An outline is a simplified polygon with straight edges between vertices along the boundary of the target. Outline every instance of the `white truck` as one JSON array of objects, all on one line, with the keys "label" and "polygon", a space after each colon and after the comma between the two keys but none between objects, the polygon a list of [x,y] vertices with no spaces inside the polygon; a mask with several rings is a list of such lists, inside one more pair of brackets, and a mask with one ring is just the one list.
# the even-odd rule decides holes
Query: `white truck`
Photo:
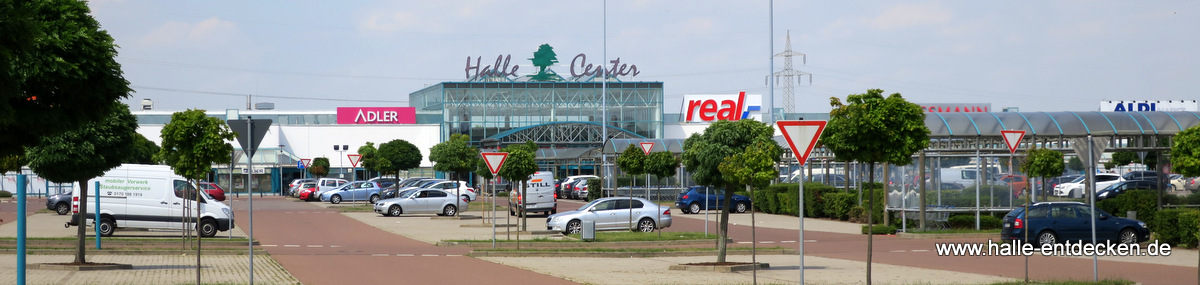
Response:
[{"label": "white truck", "polygon": [[[88,211],[86,217],[88,226],[94,223],[95,212],[100,214],[100,236],[111,236],[115,230],[120,228],[181,229],[186,226],[196,229],[202,237],[214,237],[218,231],[228,231],[234,227],[233,213],[230,207],[216,200],[203,191],[199,191],[201,198],[196,202],[197,187],[188,182],[184,177],[175,174],[170,167],[162,165],[148,165],[124,164],[88,181],[88,193],[80,193],[80,188],[77,184],[72,191],[72,216],[66,227],[78,226],[77,221],[79,210],[80,195],[87,195]],[[99,195],[99,209],[94,208],[97,191]],[[185,219],[185,203],[190,213]],[[99,189],[94,188],[96,181],[100,183]],[[200,211],[199,218],[195,212],[197,206]]]}]

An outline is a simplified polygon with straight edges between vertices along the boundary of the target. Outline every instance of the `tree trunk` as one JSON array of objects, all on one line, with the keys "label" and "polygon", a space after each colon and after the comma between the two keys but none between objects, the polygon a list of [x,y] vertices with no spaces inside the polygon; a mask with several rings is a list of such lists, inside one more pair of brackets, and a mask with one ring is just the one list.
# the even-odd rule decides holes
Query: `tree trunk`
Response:
[{"label": "tree trunk", "polygon": [[80,184],[79,201],[79,209],[77,219],[77,248],[74,263],[86,263],[85,254],[86,247],[85,242],[87,206],[87,194],[88,189],[87,180],[77,182]]},{"label": "tree trunk", "polygon": [[[873,249],[873,207],[875,202],[874,197],[874,187],[868,187],[868,205],[867,210],[868,216],[867,225],[868,229],[867,250],[866,277],[866,284],[871,284],[872,253]],[[874,179],[875,163],[869,163],[869,183],[873,183]]]},{"label": "tree trunk", "polygon": [[725,187],[723,196],[722,207],[720,214],[718,247],[718,258],[717,262],[726,262],[727,245],[728,235],[728,222],[730,205],[730,201],[732,198],[732,187]]},{"label": "tree trunk", "polygon": [[522,187],[521,192],[521,199],[520,203],[521,209],[520,216],[521,214],[521,231],[527,231],[527,224],[528,212],[526,211],[528,207],[528,201],[529,199],[527,191],[527,179],[520,182]]}]

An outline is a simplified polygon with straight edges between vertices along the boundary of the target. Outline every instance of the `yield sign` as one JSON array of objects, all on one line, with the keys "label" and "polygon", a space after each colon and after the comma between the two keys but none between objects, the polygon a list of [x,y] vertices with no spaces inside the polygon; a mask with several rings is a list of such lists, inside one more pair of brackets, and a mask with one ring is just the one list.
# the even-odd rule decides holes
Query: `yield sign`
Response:
[{"label": "yield sign", "polygon": [[641,148],[646,155],[649,155],[652,148],[654,147],[655,143],[653,142],[642,142],[640,143],[639,143]]},{"label": "yield sign", "polygon": [[791,149],[801,165],[805,164],[808,157],[815,145],[828,121],[812,120],[806,120],[804,121],[777,121],[777,124],[788,143]]},{"label": "yield sign", "polygon": [[299,168],[306,168],[310,166],[311,164],[312,159],[301,159],[301,162],[303,166]]},{"label": "yield sign", "polygon": [[1015,153],[1026,131],[1018,131],[1002,130],[1001,132],[1004,140],[1010,150],[1011,153]]},{"label": "yield sign", "polygon": [[362,155],[358,154],[348,154],[347,156],[352,164],[353,167],[357,167],[358,162],[360,162],[361,158]]},{"label": "yield sign", "polygon": [[499,170],[508,156],[508,152],[485,152],[481,154],[490,171],[493,175],[497,175]]}]

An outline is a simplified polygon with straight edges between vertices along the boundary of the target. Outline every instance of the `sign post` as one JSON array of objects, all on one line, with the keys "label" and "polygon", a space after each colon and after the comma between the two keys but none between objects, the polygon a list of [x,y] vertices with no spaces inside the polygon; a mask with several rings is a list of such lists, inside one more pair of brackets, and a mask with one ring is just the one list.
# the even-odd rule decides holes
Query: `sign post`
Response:
[{"label": "sign post", "polygon": [[[647,162],[650,154],[655,144],[654,142],[641,142],[639,144],[644,153],[647,157]],[[647,173],[646,178],[646,199],[653,202],[650,197],[650,189],[649,185],[650,181],[649,177],[649,173]],[[656,210],[657,214],[656,220],[661,222],[661,211]],[[663,234],[657,229],[653,229],[659,233],[659,238]],[[630,216],[632,218],[632,212]],[[630,210],[632,211],[632,207]]]},{"label": "sign post", "polygon": [[357,169],[357,165],[361,160],[361,156],[363,155],[357,154],[348,154],[347,156],[350,161],[352,165],[352,181],[357,181],[356,176],[357,172],[356,167]]},{"label": "sign post", "polygon": [[[1018,131],[1004,130],[1000,132],[1006,144],[1010,151],[1009,168],[1009,173],[1015,173],[1012,169],[1012,162],[1016,151],[1025,133],[1024,131]],[[1030,200],[1033,195],[1034,191],[1030,191],[1030,193],[1026,193],[1026,201],[1023,212],[1028,213],[1028,207],[1030,203]],[[1024,260],[1025,264],[1025,279],[1027,283],[1029,279],[1028,272],[1028,255],[1026,255]],[[1012,193],[1014,187],[1013,183],[1016,178],[1015,174],[1010,175],[1010,193]],[[1030,215],[1026,215],[1026,224],[1028,224],[1030,219]],[[1025,232],[1025,240],[1028,241],[1028,229]],[[1027,176],[1027,185],[1031,183],[1028,182],[1028,173]],[[1010,196],[1010,208],[1011,206],[1011,194]]]},{"label": "sign post", "polygon": [[[509,154],[505,152],[485,152],[481,154],[489,170],[493,176],[497,175],[499,170]],[[495,219],[496,189],[493,184],[491,193],[492,202],[492,218]],[[493,233],[492,244],[494,250],[496,247],[496,228],[495,221],[493,220],[492,225]],[[491,184],[491,179],[489,179],[486,184]]]},{"label": "sign post", "polygon": [[[828,121],[810,120],[803,120],[801,121],[777,121],[777,125],[802,168],[807,161],[807,159],[812,150],[816,145]],[[800,276],[800,284],[804,283],[804,198],[804,186],[805,178],[803,177],[804,171],[800,171],[799,199],[798,203],[799,229],[799,248],[800,264],[799,268]]]},{"label": "sign post", "polygon": [[[229,126],[237,135],[237,139],[247,157],[247,167],[253,169],[252,158],[257,148],[272,122],[270,119],[261,119],[255,120],[248,116],[246,120],[227,120]],[[250,190],[250,184],[251,175],[247,173],[247,177],[245,184],[249,199],[249,223],[250,230],[248,239],[249,261],[249,269],[250,273],[249,278],[250,284],[254,284],[253,233],[253,196]]]}]

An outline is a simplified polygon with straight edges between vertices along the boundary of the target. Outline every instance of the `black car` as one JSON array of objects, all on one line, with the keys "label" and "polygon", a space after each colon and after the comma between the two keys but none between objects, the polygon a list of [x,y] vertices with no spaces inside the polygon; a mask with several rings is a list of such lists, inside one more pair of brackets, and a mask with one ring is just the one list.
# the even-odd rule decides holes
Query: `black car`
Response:
[{"label": "black car", "polygon": [[[1028,216],[1024,207],[1019,207],[1008,213],[1003,219],[1003,226],[1000,237],[1005,241],[1020,240],[1036,245],[1060,243],[1065,241],[1080,242],[1092,242],[1091,231],[1091,213],[1087,205],[1079,202],[1041,202],[1028,206]],[[1096,242],[1113,241],[1125,244],[1139,243],[1148,240],[1150,234],[1144,222],[1136,220],[1112,216],[1100,209],[1095,209],[1096,225]]]},{"label": "black car", "polygon": [[1127,191],[1135,189],[1152,190],[1159,190],[1158,182],[1153,180],[1128,180],[1126,181],[1122,181],[1102,189],[1096,193],[1096,199],[1097,201],[1115,197]]},{"label": "black car", "polygon": [[[706,209],[710,210],[723,209],[725,190],[711,188],[704,186],[693,186],[684,189],[679,193],[675,204],[683,213],[688,214],[697,213],[701,210]],[[750,198],[746,196],[734,194],[729,202],[733,209],[731,212],[742,213],[750,210],[751,204]]]},{"label": "black car", "polygon": [[62,193],[50,196],[47,200],[47,209],[55,210],[58,215],[65,215],[71,213],[71,206],[72,194],[69,192],[65,193]]},{"label": "black car", "polygon": [[1132,171],[1121,175],[1126,180],[1157,180],[1158,176],[1158,173],[1154,171]]}]

